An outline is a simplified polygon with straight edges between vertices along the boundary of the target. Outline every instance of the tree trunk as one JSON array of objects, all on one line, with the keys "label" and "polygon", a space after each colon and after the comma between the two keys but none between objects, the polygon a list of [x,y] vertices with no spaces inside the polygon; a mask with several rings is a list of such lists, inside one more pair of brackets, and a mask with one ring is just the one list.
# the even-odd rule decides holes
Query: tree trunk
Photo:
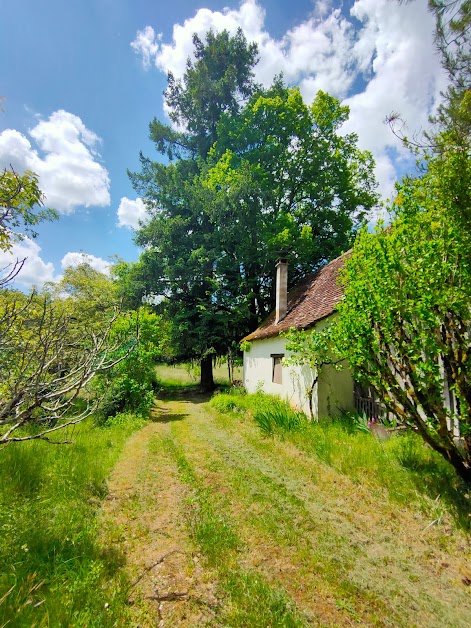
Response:
[{"label": "tree trunk", "polygon": [[215,388],[214,384],[213,373],[213,355],[207,355],[201,359],[201,376],[200,383],[201,387],[204,392],[212,392]]}]

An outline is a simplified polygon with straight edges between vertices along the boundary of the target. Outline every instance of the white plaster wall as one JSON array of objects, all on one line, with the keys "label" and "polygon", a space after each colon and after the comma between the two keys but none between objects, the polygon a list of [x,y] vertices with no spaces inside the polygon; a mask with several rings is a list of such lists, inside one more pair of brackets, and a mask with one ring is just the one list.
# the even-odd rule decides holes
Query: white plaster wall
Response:
[{"label": "white plaster wall", "polygon": [[[282,365],[282,384],[277,384],[272,382],[273,359],[270,354],[290,354],[286,350],[286,338],[275,337],[250,343],[250,351],[244,353],[243,383],[248,393],[255,393],[259,389],[268,394],[276,395],[288,400],[291,405],[309,414],[309,404],[306,390],[310,387],[313,378],[311,369],[307,367]],[[317,411],[317,396],[315,392],[313,400],[315,415]]]},{"label": "white plaster wall", "polygon": [[[277,395],[287,400],[292,406],[302,410],[309,416],[309,403],[307,392],[311,385],[314,377],[314,371],[307,366],[291,366],[283,365],[282,378],[282,384],[277,384],[272,382],[273,359],[270,354],[279,354],[290,355],[286,350],[286,339],[278,337],[250,342],[250,352],[244,352],[243,384],[249,393],[255,393],[259,389],[268,394]],[[349,370],[345,366],[339,371],[326,365],[322,370],[313,395],[313,415],[315,419],[323,418],[337,415],[346,410],[354,410],[353,383],[353,378]],[[321,330],[328,322],[324,319],[315,329]]]}]

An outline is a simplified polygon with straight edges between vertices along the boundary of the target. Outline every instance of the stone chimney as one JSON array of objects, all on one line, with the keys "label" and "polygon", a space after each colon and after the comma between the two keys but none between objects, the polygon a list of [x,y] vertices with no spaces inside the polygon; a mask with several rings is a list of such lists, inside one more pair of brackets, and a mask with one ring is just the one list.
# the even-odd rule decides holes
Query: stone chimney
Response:
[{"label": "stone chimney", "polygon": [[277,324],[286,316],[287,310],[287,294],[288,272],[288,264],[286,259],[281,259],[277,262],[276,269],[276,299],[275,322]]}]

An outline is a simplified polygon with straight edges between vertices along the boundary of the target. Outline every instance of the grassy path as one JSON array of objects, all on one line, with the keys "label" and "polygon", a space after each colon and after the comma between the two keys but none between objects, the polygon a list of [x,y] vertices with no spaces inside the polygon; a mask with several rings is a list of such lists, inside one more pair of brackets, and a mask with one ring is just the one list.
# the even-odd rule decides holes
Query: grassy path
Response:
[{"label": "grassy path", "polygon": [[469,542],[463,535],[431,525],[417,512],[392,507],[383,493],[374,494],[282,440],[262,438],[254,424],[237,416],[219,415],[207,405],[203,397],[193,396],[157,401],[153,422],[130,438],[110,480],[110,492],[102,514],[103,539],[125,554],[132,584],[129,596],[137,626],[347,626],[351,625],[406,626],[468,626],[471,615],[471,587],[466,585],[469,574]]}]

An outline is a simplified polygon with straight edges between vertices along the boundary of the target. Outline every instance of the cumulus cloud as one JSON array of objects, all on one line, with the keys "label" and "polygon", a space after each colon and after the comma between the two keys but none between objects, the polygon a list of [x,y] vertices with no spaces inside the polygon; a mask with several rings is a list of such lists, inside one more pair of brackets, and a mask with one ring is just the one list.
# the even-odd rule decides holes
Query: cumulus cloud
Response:
[{"label": "cumulus cloud", "polygon": [[0,251],[0,276],[3,277],[12,269],[14,264],[18,261],[26,260],[25,261],[21,270],[14,280],[14,284],[24,288],[29,289],[35,286],[39,288],[46,282],[52,282],[57,280],[54,269],[54,265],[50,262],[44,262],[40,255],[41,249],[39,245],[29,238],[24,238],[22,241],[14,242],[11,251]]},{"label": "cumulus cloud", "polygon": [[11,164],[17,171],[32,170],[39,176],[40,186],[46,197],[47,205],[65,214],[73,212],[78,206],[106,206],[110,205],[109,180],[108,172],[99,161],[99,156],[96,149],[100,142],[98,136],[87,128],[79,117],[63,110],[55,111],[47,120],[40,120],[28,133],[32,141],[17,130],[8,129],[0,133],[0,167],[7,167]]},{"label": "cumulus cloud", "polygon": [[95,270],[108,276],[112,265],[112,264],[103,259],[90,254],[88,254],[81,252],[69,252],[61,259],[61,265],[64,270],[69,267],[73,268],[85,263],[89,264]]},{"label": "cumulus cloud", "polygon": [[136,198],[134,201],[126,197],[122,197],[117,211],[118,219],[118,227],[127,227],[133,229],[137,229],[139,226],[139,222],[143,222],[146,220],[147,216],[146,208],[141,198]]},{"label": "cumulus cloud", "polygon": [[361,146],[372,151],[378,163],[376,171],[382,193],[387,196],[391,193],[398,160],[403,160],[407,157],[399,142],[383,122],[386,116],[393,111],[399,111],[406,120],[412,132],[426,127],[429,114],[433,111],[446,84],[446,79],[433,45],[433,18],[428,11],[426,0],[401,5],[387,0],[355,0],[349,16],[338,8],[340,3],[329,0],[318,2],[306,19],[288,31],[280,39],[272,38],[265,26],[265,9],[255,0],[243,0],[238,9],[226,9],[221,12],[201,9],[183,23],[174,25],[171,42],[167,42],[149,26],[139,32],[131,45],[147,68],[153,63],[160,71],[172,71],[176,77],[183,77],[187,58],[193,55],[192,35],[196,32],[202,39],[210,27],[217,32],[226,29],[233,34],[240,26],[249,41],[256,41],[259,47],[260,60],[255,69],[256,80],[269,86],[275,74],[283,72],[286,83],[298,85],[306,101],[310,103],[319,89],[327,91],[350,106],[352,115],[344,131],[357,131]]},{"label": "cumulus cloud", "polygon": [[[45,262],[41,256],[41,247],[31,239],[26,236],[23,240],[14,242],[10,251],[0,251],[0,278],[5,277],[13,268],[15,263],[25,260],[20,271],[14,280],[14,286],[24,289],[30,289],[34,287],[41,288],[45,282],[59,282],[62,276],[57,273],[52,262]],[[63,270],[69,267],[76,267],[83,263],[87,263],[98,272],[109,275],[111,263],[99,257],[81,252],[69,252],[61,259],[61,266]]]},{"label": "cumulus cloud", "polygon": [[404,168],[404,160],[413,161],[385,123],[384,118],[392,112],[400,112],[401,116],[407,123],[407,135],[418,133],[427,128],[429,114],[436,108],[440,98],[440,92],[446,87],[446,78],[433,45],[433,19],[423,2],[416,2],[397,7],[394,3],[375,0],[358,0],[352,9],[352,15],[362,22],[363,27],[357,40],[354,53],[363,71],[367,73],[369,79],[363,90],[348,97],[344,102],[350,106],[351,117],[344,129],[358,133],[360,146],[372,150],[377,162],[377,174],[383,196],[391,195],[395,176],[394,167]]}]

